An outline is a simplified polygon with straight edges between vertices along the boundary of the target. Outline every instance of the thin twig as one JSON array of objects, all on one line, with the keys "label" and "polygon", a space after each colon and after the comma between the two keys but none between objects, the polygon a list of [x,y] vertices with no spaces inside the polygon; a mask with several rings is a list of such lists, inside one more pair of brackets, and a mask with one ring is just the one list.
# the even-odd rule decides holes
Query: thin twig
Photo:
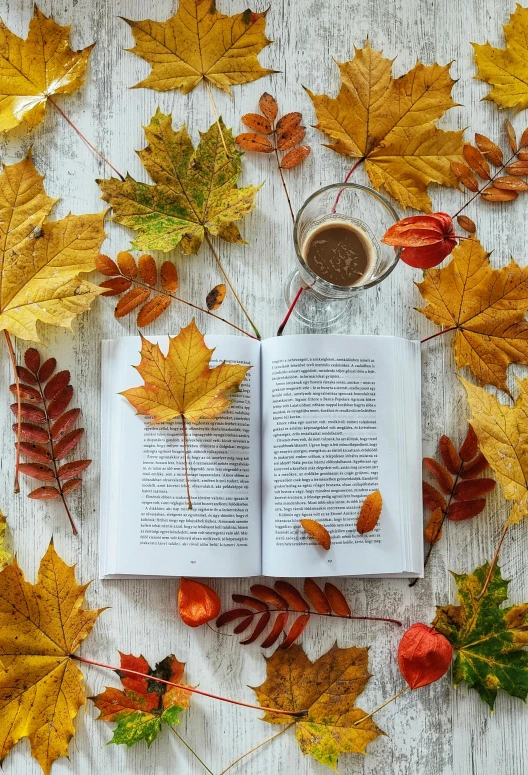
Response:
[{"label": "thin twig", "polygon": [[192,511],[192,503],[190,494],[189,479],[188,470],[187,447],[187,438],[186,423],[184,415],[182,413],[181,418],[182,422],[183,440],[184,460],[185,474],[186,486],[188,502],[188,509]]},{"label": "thin twig", "polygon": [[492,577],[493,571],[498,560],[499,553],[501,548],[507,532],[512,523],[508,521],[505,525],[502,532],[485,581],[481,591],[476,598],[477,601],[481,600],[485,593],[488,587]]},{"label": "thin twig", "polygon": [[227,274],[217,253],[207,232],[205,234],[205,238],[209,246],[217,264],[221,272],[233,294],[245,316],[253,329],[258,340],[262,338],[261,337],[259,332],[248,313],[240,298],[236,292]]},{"label": "thin twig", "polygon": [[358,726],[366,720],[370,718],[379,711],[395,700],[408,690],[410,688],[407,684],[402,690],[394,695],[388,700],[370,713],[357,721],[351,726],[355,727]]},{"label": "thin twig", "polygon": [[37,373],[36,378],[46,418],[46,423],[49,441],[53,467],[56,481],[62,501],[71,526],[73,534],[77,535],[78,531],[74,522],[64,494],[62,484],[59,477],[57,463],[55,456],[54,446],[51,431],[51,424],[48,412],[48,407],[40,379]]},{"label": "thin twig", "polygon": [[222,142],[227,158],[232,158],[228,151],[224,136],[220,122],[220,119],[213,96],[211,88],[207,79],[204,79],[208,94],[213,110],[216,122],[218,127]]},{"label": "thin twig", "polygon": [[84,135],[67,115],[49,95],[48,100],[60,114],[88,146],[95,154],[101,158],[103,162],[107,165],[117,174],[121,181],[125,181],[125,177],[120,173]]},{"label": "thin twig", "polygon": [[274,150],[277,162],[277,165],[282,184],[287,200],[292,220],[293,223],[295,223],[295,216],[291,201],[282,170],[277,147],[275,146]]},{"label": "thin twig", "polygon": [[184,685],[166,680],[152,675],[148,675],[139,671],[121,667],[110,665],[93,660],[74,654],[69,654],[71,659],[113,671],[119,674],[123,673],[136,676],[180,689],[185,691],[243,707],[271,713],[277,715],[283,715],[297,718],[301,718],[307,715],[307,710],[291,711],[250,704],[245,702],[224,697],[210,693],[195,687]]},{"label": "thin twig", "polygon": [[190,745],[177,731],[172,725],[168,725],[169,727],[177,737],[186,747],[210,775],[214,775],[213,771],[208,767],[196,752]]},{"label": "thin twig", "polygon": [[292,722],[284,727],[278,732],[264,740],[240,756],[221,772],[219,775],[224,775],[226,773],[243,759],[249,755],[286,732],[288,730],[293,726],[294,726],[295,722]]},{"label": "thin twig", "polygon": [[8,331],[4,328],[4,332],[9,353],[13,371],[16,386],[17,408],[17,431],[16,454],[15,470],[14,489],[15,495],[20,492],[19,476],[21,441],[21,405],[20,382],[18,374],[16,359],[12,342]]},{"label": "thin twig", "polygon": [[446,333],[456,329],[456,325],[451,327],[447,328],[440,331],[432,335],[425,338],[420,341],[420,344],[424,344],[424,343],[442,335]]}]

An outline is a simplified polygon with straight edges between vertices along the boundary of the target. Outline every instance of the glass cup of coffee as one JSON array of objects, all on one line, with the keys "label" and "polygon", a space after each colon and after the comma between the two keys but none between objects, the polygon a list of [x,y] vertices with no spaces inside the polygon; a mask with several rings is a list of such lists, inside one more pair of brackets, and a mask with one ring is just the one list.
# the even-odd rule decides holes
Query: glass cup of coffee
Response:
[{"label": "glass cup of coffee", "polygon": [[290,307],[300,288],[304,288],[293,310],[293,314],[310,328],[325,328],[334,324],[346,310],[355,294],[378,284],[390,274],[399,260],[400,251],[382,243],[381,239],[387,230],[398,218],[396,211],[386,199],[370,187],[350,183],[338,183],[321,188],[307,199],[296,217],[294,229],[294,242],[299,266],[288,278],[285,291],[285,302]]}]

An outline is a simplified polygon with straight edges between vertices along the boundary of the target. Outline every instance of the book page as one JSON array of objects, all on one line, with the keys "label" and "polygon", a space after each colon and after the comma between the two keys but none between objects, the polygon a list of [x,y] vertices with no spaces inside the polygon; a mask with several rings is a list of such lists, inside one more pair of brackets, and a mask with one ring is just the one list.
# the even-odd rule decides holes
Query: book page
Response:
[{"label": "book page", "polygon": [[[399,373],[412,365],[405,361],[405,347],[417,344],[389,337],[367,337],[311,335],[278,338],[265,341],[262,348],[263,389],[263,572],[267,575],[301,576],[401,574],[409,570],[407,559],[409,535],[402,522],[406,517],[402,492],[412,486],[412,497],[416,500],[416,481],[421,482],[421,452],[419,445],[414,455],[417,463],[407,459],[408,472],[404,474],[399,463],[402,431],[398,419],[402,413]],[[383,495],[383,511],[377,526],[370,534],[360,535],[355,528],[361,505],[366,495],[378,488]],[[299,525],[302,518],[316,519],[327,528],[332,538],[331,549],[325,552]],[[421,543],[421,503],[416,504],[419,517]],[[415,414],[419,417],[419,396]]]},{"label": "book page", "polygon": [[[251,366],[239,393],[233,394],[231,407],[215,419],[186,424],[190,488],[193,508],[189,511],[185,484],[182,424],[180,418],[170,423],[152,425],[149,418],[140,416],[119,392],[141,384],[141,378],[132,365],[140,362],[140,338],[130,337],[103,343],[103,449],[101,517],[101,574],[121,576],[238,576],[257,575],[261,573],[260,368],[260,344],[247,338],[228,336],[206,336],[206,345],[216,348],[211,361],[211,367],[225,360]],[[158,343],[166,355],[168,337],[148,337]]]}]

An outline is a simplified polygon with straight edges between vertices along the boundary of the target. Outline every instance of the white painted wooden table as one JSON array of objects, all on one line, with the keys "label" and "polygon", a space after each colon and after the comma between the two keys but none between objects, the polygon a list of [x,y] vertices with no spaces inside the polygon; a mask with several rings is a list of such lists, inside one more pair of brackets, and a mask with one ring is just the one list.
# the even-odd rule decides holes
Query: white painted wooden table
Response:
[{"label": "white painted wooden table", "polygon": [[[312,106],[300,85],[335,95],[339,76],[331,57],[345,62],[368,36],[373,46],[396,58],[395,74],[403,73],[419,58],[426,63],[454,61],[455,99],[465,106],[453,109],[441,124],[446,128],[470,127],[494,138],[501,136],[503,118],[492,103],[479,102],[487,89],[474,76],[470,41],[503,43],[501,28],[515,4],[490,0],[273,0],[268,19],[269,36],[276,41],[261,54],[261,62],[281,73],[234,90],[234,99],[215,91],[216,102],[228,125],[240,132],[239,116],[254,109],[264,89],[276,95],[283,110],[302,110],[307,126],[315,122]],[[42,0],[42,11],[72,26],[74,48],[97,42],[91,57],[88,81],[75,95],[58,100],[70,117],[119,170],[148,180],[134,151],[144,146],[142,129],[158,106],[173,114],[176,127],[186,120],[194,140],[214,120],[203,84],[189,95],[128,89],[148,74],[148,64],[123,50],[132,45],[132,34],[120,17],[167,19],[178,5],[168,0]],[[475,693],[462,686],[455,692],[447,678],[391,704],[376,720],[388,734],[369,746],[369,756],[343,755],[338,768],[343,775],[391,773],[395,775],[525,775],[528,761],[528,715],[524,704],[501,693],[493,716]],[[2,442],[0,506],[9,515],[13,541],[21,565],[31,580],[51,536],[64,560],[77,564],[78,579],[85,581],[97,576],[100,340],[135,333],[133,319],[113,320],[113,300],[101,299],[75,326],[75,335],[46,330],[48,349],[71,373],[87,433],[82,453],[94,459],[82,490],[71,502],[81,528],[79,538],[73,537],[60,506],[27,500],[28,480],[18,498],[12,494],[13,442],[8,390],[11,377],[6,351],[0,362],[0,437]],[[176,610],[177,581],[94,581],[87,596],[92,607],[110,605],[81,649],[85,656],[115,664],[118,650],[143,654],[153,663],[171,652],[187,662],[187,680],[194,685],[252,702],[254,696],[247,684],[258,685],[265,676],[265,663],[257,647],[240,648],[234,638],[216,637],[209,629],[189,630],[180,622]],[[243,182],[266,181],[255,210],[242,225],[249,246],[221,246],[224,261],[264,336],[272,336],[283,314],[282,285],[294,262],[289,215],[272,158],[247,154]],[[467,523],[449,525],[424,578],[412,591],[405,581],[343,580],[342,587],[358,612],[395,614],[407,624],[432,620],[435,605],[453,600],[454,588],[447,569],[465,572],[491,556],[505,517],[504,500],[496,493],[481,517]],[[12,164],[32,145],[36,166],[45,174],[48,194],[62,197],[54,215],[102,210],[96,179],[110,173],[50,106],[44,123],[30,136],[23,130],[0,140],[2,161]],[[97,722],[91,702],[79,715],[69,757],[54,764],[53,774],[99,775],[109,772],[124,775],[203,773],[203,769],[167,730],[148,752],[145,745],[103,747],[112,734],[110,725]],[[197,697],[180,730],[216,773],[275,730],[260,721],[258,713]],[[370,669],[374,675],[359,703],[370,710],[403,686],[395,658],[399,632],[383,624],[312,621],[303,638],[304,647],[313,659],[333,645],[370,645]],[[340,332],[392,334],[421,338],[435,331],[414,309],[421,299],[412,282],[420,273],[401,265],[385,283],[358,298]],[[468,412],[462,388],[456,378],[449,334],[425,346],[423,362],[423,454],[434,454],[439,436],[445,432],[461,441]],[[504,265],[511,255],[526,264],[525,198],[509,206],[480,207],[478,232],[496,267]],[[295,209],[317,187],[343,179],[348,161],[321,146],[322,136],[309,128],[307,137],[315,152],[300,168],[287,174]],[[233,773],[314,775],[325,770],[312,759],[302,757],[291,731],[243,762]],[[503,548],[502,565],[515,604],[528,599],[524,557],[528,549],[526,526],[512,528]],[[205,246],[198,257],[176,257],[186,297],[199,300],[220,278]],[[32,10],[32,0],[2,0],[1,15],[12,30],[25,37]],[[40,770],[24,739],[4,762],[4,775],[36,775]],[[186,310],[176,305],[148,331],[175,334],[190,319]],[[88,696],[118,682],[114,674],[84,666]],[[128,246],[132,233],[110,222],[104,251],[112,255]],[[455,191],[432,190],[435,207],[453,213],[461,198]],[[214,582],[226,603],[233,591],[246,591],[248,581]],[[243,11],[244,0],[222,0],[222,12]],[[208,333],[226,332],[211,320],[198,320]],[[237,307],[229,299],[224,306],[225,315],[239,320]],[[520,132],[528,122],[527,113],[512,120]],[[288,332],[301,330],[293,320]],[[268,4],[258,0],[256,11]]]}]

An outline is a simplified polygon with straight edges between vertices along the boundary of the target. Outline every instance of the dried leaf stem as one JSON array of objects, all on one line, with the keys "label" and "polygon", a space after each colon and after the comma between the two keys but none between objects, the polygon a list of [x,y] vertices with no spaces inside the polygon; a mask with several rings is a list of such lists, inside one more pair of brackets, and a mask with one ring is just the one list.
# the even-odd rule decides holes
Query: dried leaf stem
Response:
[{"label": "dried leaf stem", "polygon": [[[379,621],[390,623],[398,626],[402,626],[402,622],[393,618],[373,616],[358,616],[350,614],[351,615],[344,616],[334,613],[330,613],[308,610],[304,613],[308,613],[312,616],[322,616],[337,619],[356,620]],[[275,614],[288,613],[296,616],[303,612],[289,607],[287,608],[277,609],[269,608],[265,611],[261,610],[256,610],[252,612],[253,618],[267,612],[271,614]]]},{"label": "dried leaf stem", "polygon": [[100,157],[103,162],[117,174],[121,181],[125,181],[124,177],[103,155],[85,136],[77,127],[74,123],[52,98],[51,96],[47,96],[48,100],[58,112],[74,130],[78,135],[95,154]]},{"label": "dried leaf stem", "polygon": [[446,333],[456,329],[456,326],[452,326],[441,330],[442,331],[436,332],[436,333],[425,338],[420,341],[420,345],[435,338],[441,336]]},{"label": "dried leaf stem", "polygon": [[277,147],[275,147],[274,151],[277,163],[277,165],[282,184],[286,197],[292,220],[293,223],[295,223],[295,216],[291,201],[281,166]]},{"label": "dried leaf stem", "polygon": [[17,428],[16,451],[15,473],[14,484],[14,491],[16,495],[20,492],[19,475],[21,446],[21,405],[20,382],[17,369],[16,359],[12,342],[9,332],[5,328],[4,331],[5,337],[11,361],[16,386],[17,406]]},{"label": "dried leaf stem", "polygon": [[212,92],[210,85],[206,77],[204,80],[207,90],[209,98],[213,111],[215,119],[220,135],[226,156],[229,160],[231,157],[228,151],[224,136],[220,122],[220,117],[218,113]]},{"label": "dried leaf stem", "polygon": [[273,740],[277,738],[283,734],[293,726],[295,725],[295,722],[291,722],[291,723],[282,728],[280,731],[267,738],[240,756],[218,774],[220,775],[224,775],[237,764],[243,759]]},{"label": "dried leaf stem", "polygon": [[177,731],[172,725],[168,725],[169,727],[176,736],[185,746],[210,775],[215,775],[212,770],[208,767],[196,752],[190,745]]},{"label": "dried leaf stem", "polygon": [[282,709],[265,707],[213,694],[197,688],[172,682],[158,677],[149,675],[147,676],[139,671],[103,663],[75,654],[69,654],[70,658],[77,661],[110,670],[119,674],[123,673],[136,676],[143,678],[147,677],[149,681],[153,681],[182,690],[220,701],[248,708],[280,715],[297,718],[301,718],[307,716],[307,710],[291,711],[286,711]]},{"label": "dried leaf stem", "polygon": [[261,339],[260,333],[253,322],[240,298],[236,292],[228,276],[216,251],[209,236],[206,231],[205,238],[208,244],[218,266],[222,274],[240,307],[255,333],[257,339]]},{"label": "dried leaf stem", "polygon": [[352,726],[358,726],[366,720],[370,718],[379,711],[384,708],[405,693],[410,687],[407,684],[404,688],[394,695],[391,698],[367,715],[355,722]]},{"label": "dried leaf stem", "polygon": [[187,435],[186,422],[183,413],[181,416],[182,424],[183,440],[184,462],[185,475],[186,487],[188,502],[188,509],[192,511],[192,504],[189,485],[188,464],[187,441]]},{"label": "dried leaf stem", "polygon": [[476,597],[477,601],[481,600],[485,593],[489,585],[496,563],[497,563],[501,547],[504,540],[507,532],[512,523],[507,521],[504,527],[502,532],[494,555],[487,574],[484,584],[481,591]]},{"label": "dried leaf stem", "polygon": [[48,403],[46,400],[39,375],[37,373],[35,377],[43,405],[46,418],[45,422],[48,434],[51,456],[51,461],[55,475],[56,482],[65,511],[67,515],[74,535],[78,534],[77,528],[74,522],[63,490],[63,486],[58,474],[58,468],[54,448],[54,444],[51,431],[51,424],[48,412]]}]

